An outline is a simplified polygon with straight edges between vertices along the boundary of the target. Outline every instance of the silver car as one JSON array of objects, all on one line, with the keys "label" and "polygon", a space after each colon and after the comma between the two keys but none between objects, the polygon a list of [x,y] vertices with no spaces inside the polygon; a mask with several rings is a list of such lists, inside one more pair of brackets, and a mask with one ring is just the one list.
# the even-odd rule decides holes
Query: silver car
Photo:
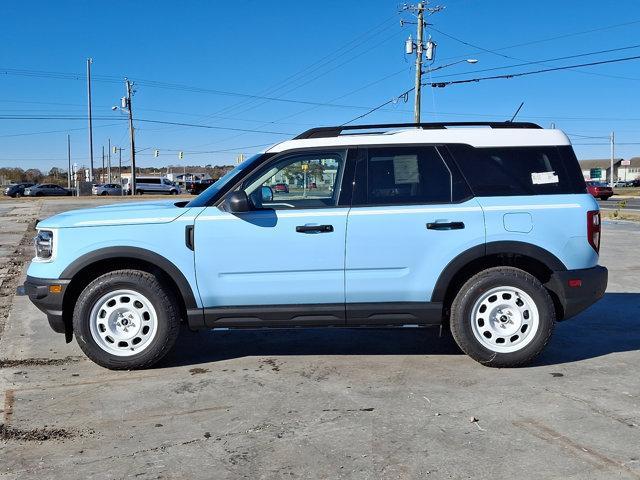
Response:
[{"label": "silver car", "polygon": [[72,196],[72,191],[55,184],[39,184],[24,189],[24,196],[33,196],[37,197],[44,196]]},{"label": "silver car", "polygon": [[113,183],[103,184],[93,185],[92,190],[92,194],[95,195],[105,196],[110,195],[122,195],[122,189],[121,185]]}]

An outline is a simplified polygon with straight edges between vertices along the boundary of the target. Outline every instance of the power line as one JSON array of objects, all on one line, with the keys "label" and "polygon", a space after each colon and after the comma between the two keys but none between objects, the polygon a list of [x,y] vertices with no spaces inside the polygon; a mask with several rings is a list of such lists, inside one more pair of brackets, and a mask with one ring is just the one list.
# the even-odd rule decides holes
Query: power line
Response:
[{"label": "power line", "polygon": [[501,75],[473,78],[469,79],[438,82],[429,82],[422,84],[430,86],[442,88],[449,85],[480,82],[485,80],[506,79],[556,71],[566,70],[574,68],[616,63],[640,59],[640,56],[631,56],[633,57],[628,57],[580,64],[556,67],[526,72],[514,73]]},{"label": "power line", "polygon": [[[500,51],[547,42],[591,33],[632,25],[640,23],[640,18],[632,21],[600,27],[592,29],[559,35],[542,39],[534,40],[510,45],[498,48],[491,51],[487,50],[490,53],[494,53]],[[468,54],[441,59],[442,61],[447,60],[467,57]],[[473,48],[481,48],[476,46],[452,37],[455,40],[467,44]],[[438,33],[441,33],[446,36],[448,34],[438,31]],[[435,30],[434,26],[430,27]]]},{"label": "power line", "polygon": [[436,79],[441,78],[446,78],[470,74],[476,74],[484,72],[513,68],[535,64],[544,64],[544,63],[571,59],[583,57],[632,49],[640,48],[640,44],[610,49],[577,54],[534,61],[527,61],[522,63],[476,70],[442,75],[431,77]]},{"label": "power line", "polygon": [[[447,33],[432,27],[433,30],[453,40],[481,51],[499,56],[503,58],[520,61],[523,61],[548,66],[542,61],[529,61],[522,58],[512,56],[499,53],[498,50],[493,50],[482,47],[463,40]],[[574,71],[584,74],[598,76],[630,80],[640,80],[640,79],[612,75],[593,72],[586,72],[578,70]]]}]

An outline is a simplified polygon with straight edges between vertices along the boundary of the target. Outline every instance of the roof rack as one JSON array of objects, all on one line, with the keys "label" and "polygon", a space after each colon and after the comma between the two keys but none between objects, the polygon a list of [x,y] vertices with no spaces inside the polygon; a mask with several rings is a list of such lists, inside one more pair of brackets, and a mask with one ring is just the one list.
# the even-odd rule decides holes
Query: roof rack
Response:
[{"label": "roof rack", "polygon": [[543,128],[534,123],[526,122],[514,122],[507,121],[503,122],[455,122],[433,123],[406,123],[384,124],[358,125],[349,125],[312,128],[302,133],[293,139],[325,138],[338,136],[345,131],[360,130],[381,129],[390,130],[388,129],[411,127],[423,129],[444,129],[448,127],[483,126],[496,129],[505,128],[539,129]]}]

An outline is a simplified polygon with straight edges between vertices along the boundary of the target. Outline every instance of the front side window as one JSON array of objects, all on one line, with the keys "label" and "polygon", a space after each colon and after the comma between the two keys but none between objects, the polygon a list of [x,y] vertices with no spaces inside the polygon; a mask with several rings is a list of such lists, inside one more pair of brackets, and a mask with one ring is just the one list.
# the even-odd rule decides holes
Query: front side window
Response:
[{"label": "front side window", "polygon": [[364,195],[356,196],[353,202],[372,205],[417,204],[448,203],[452,201],[454,184],[452,173],[435,147],[431,146],[422,147],[394,147],[372,148],[368,149],[368,156],[365,169],[358,169],[358,176],[357,183],[366,185]]},{"label": "front side window", "polygon": [[274,161],[257,172],[244,182],[243,188],[256,208],[291,209],[332,207],[336,205],[339,193],[339,187],[345,156],[344,152],[315,152],[294,154]]}]

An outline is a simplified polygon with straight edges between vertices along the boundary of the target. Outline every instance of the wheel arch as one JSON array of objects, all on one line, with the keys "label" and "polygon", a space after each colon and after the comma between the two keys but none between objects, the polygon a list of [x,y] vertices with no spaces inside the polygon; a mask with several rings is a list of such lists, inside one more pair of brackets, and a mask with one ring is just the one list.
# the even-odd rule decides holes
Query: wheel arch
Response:
[{"label": "wheel arch", "polygon": [[63,299],[63,316],[66,338],[70,341],[72,330],[72,324],[73,306],[85,286],[99,276],[110,271],[121,269],[137,269],[159,275],[174,291],[181,304],[180,308],[186,321],[188,311],[198,308],[194,292],[185,276],[175,264],[163,256],[149,250],[137,247],[108,247],[93,251],[80,257],[66,267],[59,278],[70,280]]},{"label": "wheel arch", "polygon": [[[445,310],[450,306],[456,293],[465,281],[477,273],[487,268],[498,266],[513,266],[528,272],[537,278],[543,284],[549,281],[552,271],[566,271],[567,269],[563,262],[551,252],[538,246],[526,242],[510,241],[496,241],[473,247],[463,252],[451,261],[443,270],[439,276],[433,291],[431,302],[443,302]],[[556,295],[549,290],[558,313],[562,313],[562,308]]]}]

